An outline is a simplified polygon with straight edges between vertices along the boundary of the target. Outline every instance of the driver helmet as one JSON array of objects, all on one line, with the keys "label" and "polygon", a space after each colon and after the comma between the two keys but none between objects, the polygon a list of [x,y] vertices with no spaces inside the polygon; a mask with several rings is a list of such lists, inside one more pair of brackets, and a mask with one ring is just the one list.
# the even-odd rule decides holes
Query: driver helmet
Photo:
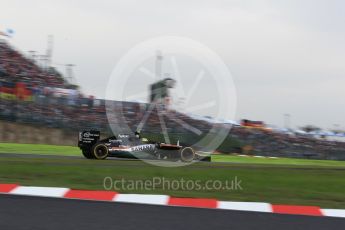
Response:
[{"label": "driver helmet", "polygon": [[140,139],[140,131],[136,130],[138,131],[135,131],[135,136],[136,138]]}]

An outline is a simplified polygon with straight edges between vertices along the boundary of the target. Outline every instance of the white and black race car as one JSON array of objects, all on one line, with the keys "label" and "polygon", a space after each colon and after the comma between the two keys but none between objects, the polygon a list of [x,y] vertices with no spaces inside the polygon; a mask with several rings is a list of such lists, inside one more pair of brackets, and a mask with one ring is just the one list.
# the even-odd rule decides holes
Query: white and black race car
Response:
[{"label": "white and black race car", "polygon": [[180,160],[183,162],[191,162],[194,160],[210,161],[209,157],[202,156],[196,153],[192,147],[181,146],[179,143],[173,144],[160,143],[149,141],[144,138],[140,138],[140,134],[136,131],[135,135],[121,134],[115,135],[104,139],[100,139],[100,132],[91,130],[89,131],[83,131],[79,132],[79,137],[78,146],[82,151],[83,155],[88,159],[105,159],[109,157],[151,159],[172,160],[176,161]]}]

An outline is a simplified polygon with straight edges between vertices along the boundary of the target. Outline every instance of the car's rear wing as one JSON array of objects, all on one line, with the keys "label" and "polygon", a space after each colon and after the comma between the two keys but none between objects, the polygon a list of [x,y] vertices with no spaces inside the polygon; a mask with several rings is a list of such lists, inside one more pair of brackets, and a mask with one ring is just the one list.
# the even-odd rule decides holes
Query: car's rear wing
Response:
[{"label": "car's rear wing", "polygon": [[78,143],[78,147],[82,148],[89,147],[90,147],[96,143],[100,138],[100,131],[91,130],[87,130],[85,131],[81,131],[79,132]]}]

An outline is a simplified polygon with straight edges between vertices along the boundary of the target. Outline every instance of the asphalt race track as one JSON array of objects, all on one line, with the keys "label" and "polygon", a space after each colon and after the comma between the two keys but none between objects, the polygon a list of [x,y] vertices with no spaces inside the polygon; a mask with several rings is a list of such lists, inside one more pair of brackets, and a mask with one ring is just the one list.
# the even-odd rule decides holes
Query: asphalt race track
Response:
[{"label": "asphalt race track", "polygon": [[307,216],[280,215],[276,214],[204,209],[132,204],[77,200],[7,195],[0,195],[0,230],[26,229],[32,229],[36,230],[45,229],[57,230],[66,229],[100,230],[101,229],[144,229],[163,229],[167,230],[186,229],[208,230],[213,229],[231,229],[242,230],[246,229],[285,230],[291,229],[298,230],[302,230],[311,229],[316,230],[337,229],[341,230],[345,229],[345,220],[341,218],[311,217]]}]

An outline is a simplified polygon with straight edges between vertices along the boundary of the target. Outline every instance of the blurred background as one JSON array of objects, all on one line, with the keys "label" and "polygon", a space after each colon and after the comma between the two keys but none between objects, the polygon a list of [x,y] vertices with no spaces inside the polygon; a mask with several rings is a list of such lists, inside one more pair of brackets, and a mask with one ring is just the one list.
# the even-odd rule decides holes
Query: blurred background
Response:
[{"label": "blurred background", "polygon": [[[134,132],[148,110],[149,105],[154,102],[113,101],[113,116],[123,116],[124,120],[109,121],[106,112],[105,100],[89,95],[85,95],[77,84],[73,83],[73,65],[65,64],[66,71],[63,73],[52,67],[49,46],[52,37],[48,36],[48,46],[46,54],[38,55],[33,52],[25,53],[19,50],[11,44],[8,32],[3,32],[0,42],[0,138],[0,142],[35,143],[62,145],[75,145],[78,131],[88,129],[101,130],[104,136],[111,135],[111,129],[109,125],[113,122],[122,122],[114,125],[123,125],[123,121]],[[225,128],[231,128],[231,131],[224,141],[214,153],[228,153],[251,154],[266,156],[278,156],[304,158],[345,160],[345,132],[335,125],[333,130],[325,130],[313,125],[307,125],[296,129],[290,126],[291,115],[284,113],[285,127],[272,126],[263,121],[243,119],[236,121],[183,113],[175,109],[168,108],[169,93],[161,95],[162,110],[169,115],[166,121],[166,128],[171,137],[171,141],[183,140],[186,144],[194,144],[199,137],[191,129],[175,124],[181,122],[186,123],[204,133]],[[158,114],[159,110],[155,107],[150,114],[142,130],[147,137],[159,141],[164,141],[160,119]]]},{"label": "blurred background", "polygon": [[[343,91],[345,69],[343,63],[345,51],[344,40],[344,2],[339,0],[243,1],[234,0],[230,1],[217,0],[209,1],[174,1],[167,4],[159,0],[137,1],[131,0],[121,1],[49,1],[37,0],[29,1],[5,0],[1,9],[0,26],[0,142],[38,143],[68,145],[76,145],[76,132],[82,129],[100,129],[104,136],[112,134],[111,125],[118,126],[124,123],[133,131],[137,128],[150,106],[149,85],[145,86],[148,90],[144,100],[114,101],[113,117],[124,117],[124,122],[117,119],[109,121],[106,112],[105,90],[111,70],[122,55],[136,44],[153,37],[170,34],[188,37],[208,46],[218,54],[229,67],[234,77],[238,98],[236,118],[214,117],[211,113],[197,114],[186,113],[180,106],[165,108],[166,128],[172,141],[183,140],[190,145],[202,137],[183,124],[188,124],[204,134],[212,131],[232,128],[230,133],[215,152],[322,159],[345,159],[344,141],[345,137]],[[165,142],[157,109],[154,109],[141,131],[151,138]],[[182,69],[188,73],[192,73],[191,63],[187,63]],[[190,74],[187,82],[193,82],[194,75]],[[178,98],[177,104],[183,104],[183,99]],[[169,94],[162,102],[170,99]]]}]

